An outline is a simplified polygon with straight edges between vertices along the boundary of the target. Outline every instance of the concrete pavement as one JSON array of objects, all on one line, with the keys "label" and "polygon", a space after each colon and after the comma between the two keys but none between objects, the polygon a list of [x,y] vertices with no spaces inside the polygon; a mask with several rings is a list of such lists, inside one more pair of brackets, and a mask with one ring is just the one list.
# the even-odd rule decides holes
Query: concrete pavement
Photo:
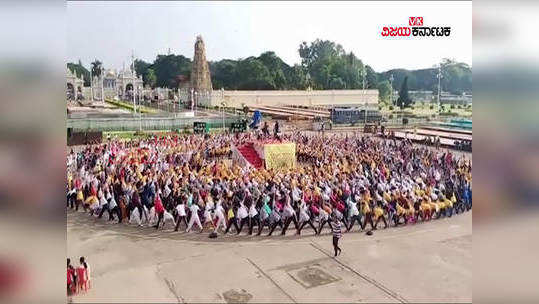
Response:
[{"label": "concrete pavement", "polygon": [[74,297],[72,302],[165,302],[172,303],[195,302],[372,302],[472,302],[472,212],[420,224],[375,231],[372,237],[357,231],[344,234],[339,246],[344,250],[339,257],[334,258],[329,230],[323,236],[315,236],[309,228],[304,229],[302,236],[293,235],[295,229],[289,229],[287,236],[280,236],[278,231],[271,237],[221,235],[216,239],[209,239],[207,234],[175,232],[169,227],[163,231],[145,227],[109,224],[104,220],[95,220],[87,215],[69,211],[68,215],[67,232],[68,257],[76,261],[83,254],[91,266],[92,288],[88,293]]}]

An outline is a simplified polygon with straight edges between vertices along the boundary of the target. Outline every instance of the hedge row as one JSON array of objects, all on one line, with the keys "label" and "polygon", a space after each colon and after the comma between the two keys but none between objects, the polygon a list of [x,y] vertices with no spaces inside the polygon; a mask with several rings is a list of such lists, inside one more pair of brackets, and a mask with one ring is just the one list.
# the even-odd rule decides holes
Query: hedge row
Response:
[{"label": "hedge row", "polygon": [[[122,102],[110,100],[106,100],[106,102],[119,107],[127,109],[131,111],[134,111],[134,108],[132,104],[130,104]],[[140,112],[143,113],[148,113],[152,114],[157,113],[157,111],[153,109],[148,108],[144,106],[140,106],[140,105],[136,108],[140,109]]]}]

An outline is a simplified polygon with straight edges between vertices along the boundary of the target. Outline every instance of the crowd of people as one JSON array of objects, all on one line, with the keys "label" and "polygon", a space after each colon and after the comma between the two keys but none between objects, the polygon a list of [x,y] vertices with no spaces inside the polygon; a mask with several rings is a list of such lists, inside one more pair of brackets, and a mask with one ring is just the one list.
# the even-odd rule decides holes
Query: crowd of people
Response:
[{"label": "crowd of people", "polygon": [[455,147],[455,149],[465,151],[471,152],[472,150],[472,141],[468,140],[456,140],[454,141]]},{"label": "crowd of people", "polygon": [[420,142],[424,145],[437,147],[435,148],[439,149],[441,145],[441,140],[439,136],[425,136],[423,140]]},{"label": "crowd of people", "polygon": [[191,231],[195,225],[199,232],[231,233],[241,234],[245,228],[248,235],[266,233],[271,236],[278,226],[282,235],[286,234],[292,222],[296,234],[300,234],[308,225],[314,234],[322,234],[325,227],[332,229],[335,236],[335,223],[339,223],[338,236],[342,225],[344,232],[355,230],[376,230],[381,221],[385,228],[452,216],[472,209],[472,164],[465,156],[432,149],[409,141],[352,135],[293,133],[279,135],[279,140],[296,143],[297,167],[284,170],[257,169],[232,163],[230,158],[233,147],[271,136],[266,130],[246,133],[205,135],[170,135],[129,141],[113,139],[69,152],[67,159],[67,207],[76,210],[82,210],[99,219],[107,212],[109,222],[144,224],[159,229],[170,223],[170,229]]}]

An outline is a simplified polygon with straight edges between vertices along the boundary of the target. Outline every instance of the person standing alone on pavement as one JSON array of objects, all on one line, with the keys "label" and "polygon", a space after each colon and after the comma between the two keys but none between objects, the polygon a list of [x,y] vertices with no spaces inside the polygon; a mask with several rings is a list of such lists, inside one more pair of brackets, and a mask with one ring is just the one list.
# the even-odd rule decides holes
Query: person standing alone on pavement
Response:
[{"label": "person standing alone on pavement", "polygon": [[333,213],[331,217],[331,221],[329,223],[332,230],[333,235],[333,239],[334,255],[335,257],[340,254],[342,250],[341,249],[338,245],[339,239],[341,238],[342,234],[341,226],[341,222],[335,214]]}]

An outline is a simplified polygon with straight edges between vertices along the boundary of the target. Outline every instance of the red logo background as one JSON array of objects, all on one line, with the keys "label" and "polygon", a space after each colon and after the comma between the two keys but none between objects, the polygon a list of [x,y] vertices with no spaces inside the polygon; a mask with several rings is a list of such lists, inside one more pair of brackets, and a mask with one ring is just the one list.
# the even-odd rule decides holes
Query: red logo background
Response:
[{"label": "red logo background", "polygon": [[409,17],[409,25],[412,26],[423,26],[423,17]]}]

